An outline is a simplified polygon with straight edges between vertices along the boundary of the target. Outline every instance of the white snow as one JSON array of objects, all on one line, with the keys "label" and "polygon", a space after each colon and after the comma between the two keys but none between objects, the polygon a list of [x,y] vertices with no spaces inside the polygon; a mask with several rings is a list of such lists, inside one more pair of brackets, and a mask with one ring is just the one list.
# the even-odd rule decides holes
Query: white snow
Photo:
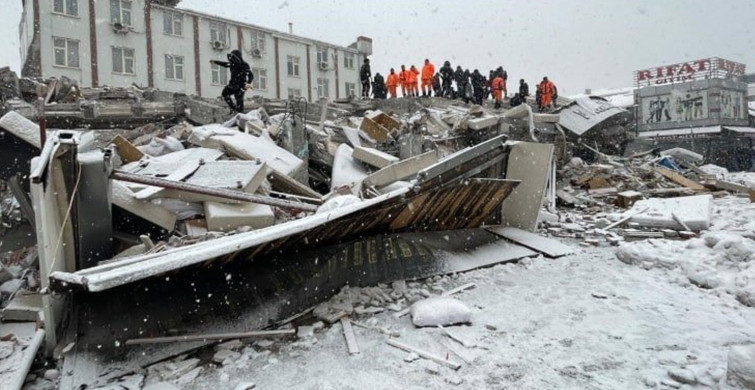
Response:
[{"label": "white snow", "polygon": [[642,226],[646,227],[667,228],[682,228],[679,224],[673,217],[672,213],[676,215],[691,229],[697,231],[707,229],[710,224],[713,197],[710,195],[698,195],[694,196],[661,199],[659,198],[653,198],[637,201],[630,210],[625,213],[625,216],[633,216],[629,221],[638,223]]},{"label": "white snow", "polygon": [[468,323],[471,322],[471,310],[463,303],[457,299],[446,297],[433,297],[415,302],[411,307],[410,312],[413,324],[419,327],[434,327]]},{"label": "white snow", "polygon": [[755,344],[750,345],[732,346],[728,356],[727,375],[727,380],[728,384],[751,389],[755,388]]},{"label": "white snow", "polygon": [[368,174],[367,170],[352,157],[353,149],[345,144],[341,144],[338,148],[334,157],[334,161],[331,180],[331,191],[343,186],[351,187],[353,193],[358,193],[361,188],[361,183]]},{"label": "white snow", "polygon": [[712,164],[709,164],[698,167],[708,174],[716,175],[717,179],[741,184],[750,188],[755,189],[755,172],[730,172],[725,168]]},{"label": "white snow", "polygon": [[0,128],[6,130],[33,146],[40,148],[40,131],[38,125],[14,111],[10,111],[0,118]]}]

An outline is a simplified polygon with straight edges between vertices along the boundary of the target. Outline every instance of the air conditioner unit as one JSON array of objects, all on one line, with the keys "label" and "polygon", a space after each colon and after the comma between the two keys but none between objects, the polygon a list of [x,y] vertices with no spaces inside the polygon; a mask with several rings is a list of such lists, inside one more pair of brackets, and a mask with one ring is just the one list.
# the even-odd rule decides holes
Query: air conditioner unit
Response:
[{"label": "air conditioner unit", "polygon": [[319,63],[319,69],[324,71],[327,70],[328,70],[328,63],[326,62],[323,62]]},{"label": "air conditioner unit", "polygon": [[216,40],[211,42],[213,49],[217,50],[221,50],[226,48],[226,44],[222,41]]},{"label": "air conditioner unit", "polygon": [[251,53],[252,57],[259,58],[261,57],[262,53],[259,48],[255,48],[251,50]]},{"label": "air conditioner unit", "polygon": [[118,33],[122,33],[124,34],[128,33],[129,29],[129,26],[127,26],[120,22],[114,22],[112,25],[113,30]]}]

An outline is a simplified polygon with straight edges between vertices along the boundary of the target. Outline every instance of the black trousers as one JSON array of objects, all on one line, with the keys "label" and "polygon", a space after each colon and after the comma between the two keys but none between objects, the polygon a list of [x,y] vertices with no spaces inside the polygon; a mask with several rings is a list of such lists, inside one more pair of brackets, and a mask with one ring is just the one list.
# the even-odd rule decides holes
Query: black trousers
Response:
[{"label": "black trousers", "polygon": [[361,82],[362,86],[362,97],[367,98],[369,98],[370,92],[370,84],[369,80],[367,80]]},{"label": "black trousers", "polygon": [[[225,101],[230,108],[230,109],[240,113],[244,111],[244,98],[245,90],[241,87],[229,84],[224,88],[222,92],[222,96]],[[231,97],[232,95],[235,99],[235,103]]]}]

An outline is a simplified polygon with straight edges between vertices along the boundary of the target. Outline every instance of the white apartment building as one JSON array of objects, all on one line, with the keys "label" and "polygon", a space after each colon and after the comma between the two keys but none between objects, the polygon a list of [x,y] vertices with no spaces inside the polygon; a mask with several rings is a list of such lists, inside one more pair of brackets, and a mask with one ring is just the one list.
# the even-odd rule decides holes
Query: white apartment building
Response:
[{"label": "white apartment building", "polygon": [[360,95],[359,69],[365,57],[372,53],[372,39],[360,36],[354,43],[346,47],[175,7],[179,0],[23,0],[23,13],[19,28],[23,76],[66,77],[77,80],[81,86],[126,86],[131,84],[212,98],[219,96],[229,77],[229,70],[209,63],[211,59],[227,61],[226,54],[233,49],[240,49],[255,74],[253,94],[269,98],[303,97],[311,101],[321,98],[334,99]]}]

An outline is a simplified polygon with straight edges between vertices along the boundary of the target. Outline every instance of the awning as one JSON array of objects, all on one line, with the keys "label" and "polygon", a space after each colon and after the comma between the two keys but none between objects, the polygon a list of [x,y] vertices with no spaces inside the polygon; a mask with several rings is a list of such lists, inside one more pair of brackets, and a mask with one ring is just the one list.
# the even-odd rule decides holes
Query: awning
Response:
[{"label": "awning", "polygon": [[725,129],[733,132],[742,133],[755,133],[755,128],[751,127],[731,126],[724,126]]},{"label": "awning", "polygon": [[721,132],[722,128],[721,126],[707,126],[709,127],[685,128],[676,129],[653,131],[646,131],[642,132],[637,136],[640,138],[653,138],[657,137],[680,136],[700,135],[709,134],[716,134]]}]

